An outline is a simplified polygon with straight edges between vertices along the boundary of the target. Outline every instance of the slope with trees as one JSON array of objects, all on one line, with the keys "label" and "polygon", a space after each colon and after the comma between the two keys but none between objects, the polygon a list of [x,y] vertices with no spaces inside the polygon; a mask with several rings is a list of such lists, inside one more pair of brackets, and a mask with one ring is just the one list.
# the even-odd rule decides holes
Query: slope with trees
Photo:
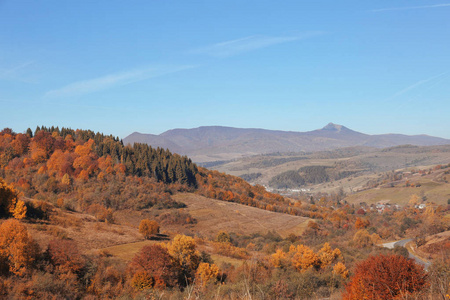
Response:
[{"label": "slope with trees", "polygon": [[[378,247],[381,240],[393,240],[404,237],[416,237],[415,243],[419,246],[426,232],[438,233],[449,229],[448,215],[449,207],[438,204],[424,210],[416,207],[417,198],[401,210],[386,209],[383,213],[346,203],[344,195],[320,193],[300,196],[295,200],[267,192],[263,186],[252,186],[240,178],[197,167],[188,159],[161,149],[153,149],[145,145],[125,146],[116,138],[87,131],[41,127],[34,133],[17,134],[5,128],[0,134],[1,159],[0,214],[0,298],[68,298],[72,299],[161,298],[210,298],[235,299],[243,296],[254,299],[303,299],[348,297],[357,299],[361,294],[375,293],[386,296],[387,290],[393,295],[407,295],[419,298],[423,295],[441,296],[448,292],[450,275],[447,243],[438,243],[443,255],[436,253],[428,275],[424,276],[419,266],[404,258],[390,258],[392,254],[407,255],[403,250]],[[249,233],[221,231],[211,235],[195,232],[197,220],[191,216],[185,204],[174,200],[187,193],[207,201],[211,198],[266,210],[278,215],[288,214],[313,218],[303,230],[281,236],[270,230]],[[100,249],[99,234],[106,235],[100,239],[120,239],[123,243],[142,242],[133,259],[125,260]],[[139,232],[138,223],[129,225],[122,215],[144,220],[141,232],[147,238],[160,231],[166,238],[161,240],[145,240]],[[324,169],[302,169],[313,180],[321,180]],[[363,285],[369,280],[389,281],[395,284],[388,288]],[[188,226],[195,228],[187,236],[178,233]],[[381,277],[384,270],[389,270],[390,278]],[[403,286],[395,285],[396,279],[406,281]],[[407,273],[416,274],[417,282],[408,277]]]}]

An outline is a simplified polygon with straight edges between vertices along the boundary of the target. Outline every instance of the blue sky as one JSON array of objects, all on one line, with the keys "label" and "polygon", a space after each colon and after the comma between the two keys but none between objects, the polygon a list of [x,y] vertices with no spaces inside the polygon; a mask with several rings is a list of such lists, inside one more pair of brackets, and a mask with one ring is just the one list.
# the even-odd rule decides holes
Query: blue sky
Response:
[{"label": "blue sky", "polygon": [[397,1],[343,1],[327,0],[305,1],[224,0],[194,1],[20,1],[0,0],[0,128],[9,127],[19,133],[39,125],[91,129],[123,138],[134,131],[157,134],[173,128],[189,128],[212,125],[297,131],[307,131],[321,128],[331,121],[368,134],[393,133],[426,134],[450,138],[450,2],[417,0]]}]

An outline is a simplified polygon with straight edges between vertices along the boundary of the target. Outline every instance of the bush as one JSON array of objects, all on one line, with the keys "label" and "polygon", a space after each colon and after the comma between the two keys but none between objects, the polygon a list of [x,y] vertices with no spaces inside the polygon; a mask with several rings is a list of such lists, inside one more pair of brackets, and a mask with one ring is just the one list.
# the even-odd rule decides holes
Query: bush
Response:
[{"label": "bush", "polygon": [[147,239],[148,239],[153,235],[158,234],[160,229],[159,224],[155,221],[147,219],[145,219],[141,221],[139,227],[139,232]]},{"label": "bush", "polygon": [[398,296],[407,297],[415,294],[423,289],[426,285],[426,274],[422,267],[416,264],[413,260],[397,255],[379,255],[372,256],[358,264],[355,271],[355,275],[350,280],[342,299],[393,299]]},{"label": "bush", "polygon": [[129,268],[133,276],[132,284],[137,289],[143,289],[152,287],[159,288],[170,287],[174,286],[177,280],[176,266],[173,259],[166,248],[159,245],[150,245],[142,248],[140,252],[134,256],[130,263]]}]

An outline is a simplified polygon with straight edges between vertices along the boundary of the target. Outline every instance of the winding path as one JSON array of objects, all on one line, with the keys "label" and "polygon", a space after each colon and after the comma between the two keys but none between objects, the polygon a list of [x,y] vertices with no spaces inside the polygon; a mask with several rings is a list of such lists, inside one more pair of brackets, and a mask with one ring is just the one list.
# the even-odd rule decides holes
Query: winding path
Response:
[{"label": "winding path", "polygon": [[[407,239],[405,239],[398,241],[382,244],[382,246],[387,248],[392,249],[396,247],[397,246],[402,247],[406,247],[406,244],[414,240],[411,238]],[[413,254],[408,250],[409,256],[409,258],[414,259],[416,262],[417,263],[423,266],[425,270],[429,270],[428,269],[432,263],[425,261],[418,257]]]}]

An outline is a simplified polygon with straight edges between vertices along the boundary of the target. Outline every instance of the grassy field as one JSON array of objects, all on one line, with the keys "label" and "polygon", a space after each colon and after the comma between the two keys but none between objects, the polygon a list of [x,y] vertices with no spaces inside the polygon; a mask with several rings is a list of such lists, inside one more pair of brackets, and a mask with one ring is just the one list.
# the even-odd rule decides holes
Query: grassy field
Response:
[{"label": "grassy field", "polygon": [[[101,249],[102,252],[108,255],[111,255],[117,258],[121,259],[125,261],[129,261],[135,256],[133,255],[137,254],[144,246],[161,243],[159,241],[155,241],[145,240],[147,241],[142,241],[113,246]],[[220,265],[227,263],[232,265],[238,267],[245,261],[243,260],[229,257],[217,254],[211,254],[211,257],[215,264]],[[199,246],[198,250],[204,250],[204,247]]]},{"label": "grassy field", "polygon": [[210,199],[198,195],[185,193],[175,195],[174,199],[184,203],[188,206],[185,210],[189,212],[198,222],[193,229],[202,236],[214,237],[218,231],[223,230],[239,234],[266,233],[269,231],[275,231],[283,237],[287,237],[291,233],[298,235],[302,233],[306,227],[309,219],[307,218],[272,212],[267,211],[256,208],[234,203]]},{"label": "grassy field", "polygon": [[[239,234],[248,234],[259,233],[264,234],[270,231],[275,231],[283,237],[286,237],[292,233],[299,235],[303,232],[307,225],[309,218],[300,217],[267,211],[256,208],[234,203],[215,200],[194,194],[187,193],[183,193],[172,196],[176,200],[184,203],[188,206],[182,210],[189,213],[197,220],[197,224],[186,226],[174,225],[162,226],[161,231],[168,234],[173,237],[174,233],[178,233],[183,232],[187,234],[194,234],[212,239],[222,230]],[[159,243],[158,241],[137,241],[136,236],[134,241],[117,245],[102,248],[101,251],[121,259],[128,261],[143,247],[150,244]],[[242,260],[232,258],[215,254],[210,255],[214,261],[219,264],[226,262],[238,267],[242,264]],[[126,212],[129,220],[134,219],[134,223],[136,234],[138,221],[149,216],[143,212]],[[199,246],[199,250],[205,250]]]},{"label": "grassy field", "polygon": [[104,248],[101,250],[105,253],[124,260],[127,261],[131,260],[136,253],[137,253],[145,246],[157,243],[159,243],[158,241],[154,241],[146,240],[147,241],[142,241],[130,243]]},{"label": "grassy field", "polygon": [[219,266],[220,266],[224,263],[228,263],[232,265],[237,268],[237,267],[241,266],[244,261],[244,260],[237,259],[220,255],[216,254],[212,254],[211,257],[215,264]]},{"label": "grassy field", "polygon": [[416,249],[417,253],[422,257],[427,258],[427,259],[440,257],[444,253],[448,253],[450,242],[450,231],[445,231],[440,233],[426,237],[426,244]]},{"label": "grassy field", "polygon": [[320,165],[333,167],[337,166],[340,171],[361,171],[361,173],[356,174],[342,180],[314,185],[304,186],[306,188],[310,188],[314,191],[327,192],[335,192],[342,187],[347,192],[360,189],[368,181],[377,177],[379,173],[389,172],[393,170],[401,169],[424,168],[440,164],[448,164],[450,161],[450,145],[444,146],[416,147],[397,147],[385,149],[368,149],[360,152],[356,151],[345,154],[342,149],[328,152],[319,152],[304,154],[297,153],[287,154],[275,154],[261,155],[239,159],[219,165],[212,168],[236,176],[253,173],[261,173],[261,176],[251,182],[267,186],[272,177],[284,172],[291,170],[297,170],[302,167],[307,166]]},{"label": "grassy field", "polygon": [[85,253],[94,252],[105,247],[121,244],[126,244],[138,241],[144,239],[138,231],[137,227],[121,224],[107,224],[103,222],[99,222],[91,215],[81,213],[64,211],[59,209],[54,210],[58,213],[52,217],[53,223],[49,225],[45,223],[29,223],[27,227],[30,233],[44,250],[51,239],[63,238],[73,240],[77,243],[79,249]]},{"label": "grassy field", "polygon": [[433,202],[440,205],[445,205],[450,197],[450,184],[443,182],[437,182],[433,180],[433,174],[422,177],[420,176],[414,176],[409,180],[415,184],[419,183],[421,187],[405,187],[404,181],[394,187],[381,187],[360,192],[347,196],[346,200],[352,204],[358,204],[361,202],[365,202],[368,204],[372,204],[381,201],[385,201],[389,200],[389,202],[401,205],[406,205],[414,194],[421,198],[426,196],[426,202]]}]

